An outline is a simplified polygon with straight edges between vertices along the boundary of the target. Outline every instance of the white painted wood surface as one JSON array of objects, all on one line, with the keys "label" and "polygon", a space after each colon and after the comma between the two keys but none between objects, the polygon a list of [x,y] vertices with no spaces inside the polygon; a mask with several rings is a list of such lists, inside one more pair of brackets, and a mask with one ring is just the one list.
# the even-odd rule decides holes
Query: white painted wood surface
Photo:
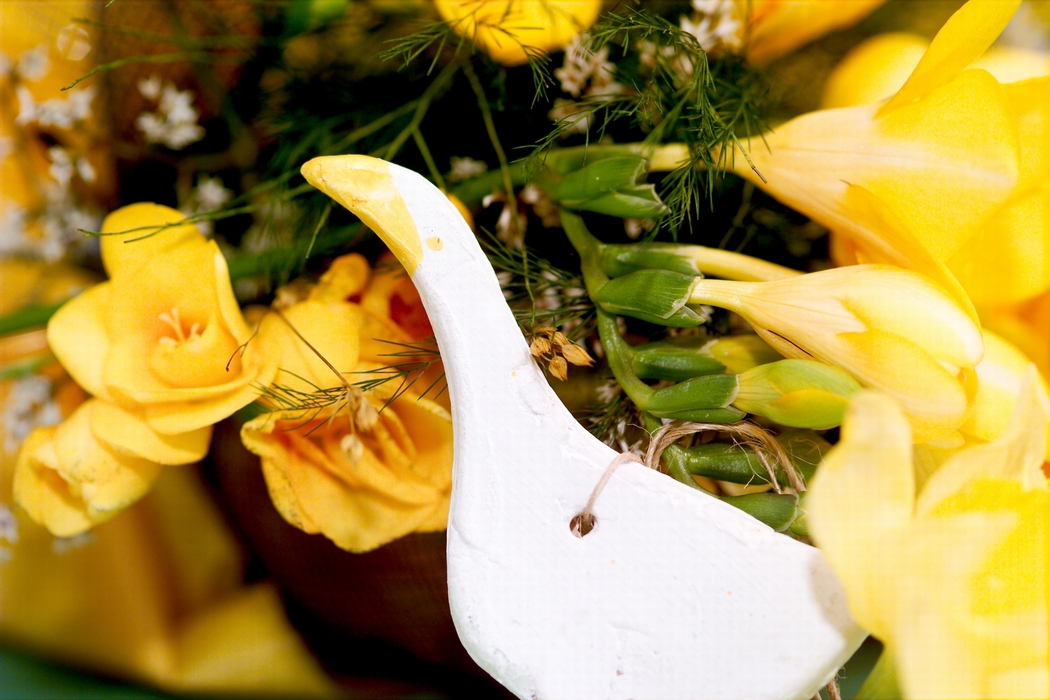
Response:
[{"label": "white painted wood surface", "polygon": [[[817,550],[776,533],[744,513],[640,465],[628,463],[618,469],[596,504],[597,527],[583,539],[572,534],[569,526],[616,453],[588,434],[561,404],[535,363],[506,303],[492,269],[469,228],[444,194],[415,172],[364,155],[317,158],[302,168],[308,180],[362,217],[405,260],[431,319],[447,372],[455,435],[453,491],[448,532],[449,596],[456,627],[467,650],[480,665],[521,698],[583,700],[589,698],[715,698],[761,700],[813,697],[865,637],[849,616],[842,589]],[[405,203],[413,225],[396,220],[403,212]]]}]

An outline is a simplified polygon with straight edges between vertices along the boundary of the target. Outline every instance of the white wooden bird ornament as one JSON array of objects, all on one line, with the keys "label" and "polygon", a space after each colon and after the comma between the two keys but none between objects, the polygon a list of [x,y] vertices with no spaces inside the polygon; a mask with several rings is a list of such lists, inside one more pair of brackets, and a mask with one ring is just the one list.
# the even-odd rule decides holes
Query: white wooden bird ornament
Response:
[{"label": "white wooden bird ornament", "polygon": [[453,414],[455,454],[447,546],[449,600],[459,637],[476,662],[519,697],[545,700],[719,698],[738,700],[812,698],[859,645],[865,634],[850,618],[843,589],[816,549],[777,533],[745,513],[634,462],[618,467],[595,505],[596,527],[582,538],[569,528],[617,453],[586,432],[561,403],[532,358],[489,263],[468,225],[445,195],[417,173],[373,157],[350,155],[315,158],[301,168],[306,180],[350,210],[383,239],[409,272],[431,320],[445,367]]}]

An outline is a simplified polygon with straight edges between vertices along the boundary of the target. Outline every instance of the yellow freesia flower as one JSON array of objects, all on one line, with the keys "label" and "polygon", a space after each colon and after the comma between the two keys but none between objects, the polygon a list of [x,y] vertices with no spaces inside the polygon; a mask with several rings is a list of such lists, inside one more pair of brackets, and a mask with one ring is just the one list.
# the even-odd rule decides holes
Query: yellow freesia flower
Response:
[{"label": "yellow freesia flower", "polygon": [[[1024,50],[991,48],[969,66],[986,70],[1000,82],[1018,129],[1021,179],[1009,198],[970,234],[953,253],[939,256],[957,278],[978,307],[1011,303],[1028,299],[1050,288],[1050,156],[1050,78],[1050,54]],[[825,95],[826,107],[846,107],[883,100],[900,89],[927,49],[927,43],[920,36],[895,34],[874,38],[851,53],[829,78]],[[879,254],[860,241],[836,242],[837,262],[844,264],[858,260],[878,260]]]},{"label": "yellow freesia flower", "polygon": [[942,289],[923,276],[904,269],[887,266],[867,265],[841,268],[766,282],[744,282],[697,278],[689,303],[710,304],[734,311],[744,317],[767,343],[787,358],[813,358],[844,369],[865,386],[876,388],[899,400],[921,441],[950,436],[964,422],[976,387],[974,371],[983,354],[980,329],[971,317]]},{"label": "yellow freesia flower", "polygon": [[[987,329],[982,329],[985,354],[977,367],[978,387],[970,414],[959,432],[982,441],[992,440],[1006,433],[1011,425],[1012,408],[1019,398],[1032,362],[1020,349]],[[1050,391],[1044,378],[1037,373],[1036,390],[1042,400],[1050,405]],[[1047,430],[1050,434],[1050,416],[1047,416]],[[1050,443],[1048,443],[1047,461],[1050,461]]]},{"label": "yellow freesia flower", "polygon": [[981,308],[981,315],[983,324],[1011,342],[1039,367],[1044,377],[1050,377],[1050,290],[1037,298],[1018,304]]},{"label": "yellow freesia flower", "polygon": [[[819,111],[795,118],[764,137],[765,142],[750,153],[763,182],[739,157],[733,169],[786,203],[846,237],[863,252],[862,261],[891,263],[920,271],[946,287],[962,305],[970,304],[949,268],[961,274],[972,257],[962,249],[980,232],[991,230],[987,223],[999,210],[1034,187],[1042,169],[1035,156],[1020,148],[1027,139],[1045,143],[1043,107],[1050,98],[1050,89],[1035,95],[1038,86],[1027,82],[1006,90],[985,70],[963,70],[989,46],[1009,20],[1019,1],[970,0],[942,28],[905,84],[887,103]],[[1037,203],[1020,202],[1014,216],[1030,231],[1037,229],[1040,218]],[[1039,278],[1050,265],[1035,262],[1028,277]],[[1000,231],[981,236],[982,246],[991,245]],[[1037,279],[1024,279],[1016,285],[1031,290]],[[1020,248],[1029,253],[1034,242]]]},{"label": "yellow freesia flower", "polygon": [[764,64],[834,30],[852,25],[881,5],[886,0],[853,0],[846,2],[839,0],[734,0],[744,13],[750,12],[748,19],[746,56],[753,63]]},{"label": "yellow freesia flower", "polygon": [[[351,381],[381,377],[390,353],[404,350],[375,339],[408,342],[413,337],[374,310],[391,313],[399,289],[408,278],[400,268],[387,265],[389,272],[378,275],[377,290],[366,284],[369,269],[360,255],[340,257],[307,299],[263,320],[257,340],[279,350],[281,368],[269,402],[275,410],[255,418],[241,429],[245,447],[261,457],[264,474],[273,503],[287,522],[309,533],[321,532],[339,546],[354,552],[366,552],[409,533],[443,530],[446,526],[451,488],[452,436],[451,416],[444,407],[409,390],[394,399],[398,381],[382,384],[367,392],[342,384],[331,368],[336,368]],[[314,393],[318,387],[326,387],[330,400],[318,406],[290,409],[279,400],[295,392]],[[418,321],[418,312],[408,310],[402,317]],[[344,301],[360,295],[361,305]]]},{"label": "yellow freesia flower", "polygon": [[522,65],[528,61],[527,51],[551,52],[565,47],[575,35],[590,27],[597,18],[602,4],[600,0],[435,0],[435,5],[441,17],[460,35],[469,38],[494,60],[506,66]]},{"label": "yellow freesia flower", "polygon": [[207,452],[212,428],[208,426],[175,436],[159,435],[130,411],[97,399],[91,399],[58,426],[38,428],[27,437],[19,453],[14,479],[14,499],[30,516],[57,536],[66,537],[79,534],[110,518],[146,494],[164,464],[186,464],[200,460]]},{"label": "yellow freesia flower", "polygon": [[184,215],[170,208],[144,203],[125,207],[108,216],[103,225],[104,234],[139,229],[138,235],[156,234],[138,241],[129,241],[134,235],[106,235],[102,241],[102,256],[111,280],[93,287],[63,306],[48,324],[48,341],[56,356],[77,382],[92,394],[134,413],[156,432],[171,435],[197,430],[227,417],[257,397],[256,384],[268,384],[276,368],[260,342],[241,349],[252,335],[234,298],[224,258],[213,241],[207,241],[191,224],[157,230],[164,225],[183,220]]},{"label": "yellow freesia flower", "polygon": [[1047,406],[1039,399],[1032,370],[1015,408],[1010,428],[999,439],[955,452],[918,490],[912,461],[910,427],[893,401],[873,392],[856,397],[844,423],[841,442],[825,457],[807,495],[807,520],[813,536],[845,587],[853,617],[882,641],[894,661],[905,698],[1046,698],[1050,674],[1048,650],[1047,541],[1050,494],[1042,467],[1046,448]]}]

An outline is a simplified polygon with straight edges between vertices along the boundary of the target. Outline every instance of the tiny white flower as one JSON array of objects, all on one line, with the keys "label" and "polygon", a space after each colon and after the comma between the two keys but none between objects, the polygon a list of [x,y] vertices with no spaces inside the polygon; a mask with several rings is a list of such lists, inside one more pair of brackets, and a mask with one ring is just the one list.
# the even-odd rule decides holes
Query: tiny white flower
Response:
[{"label": "tiny white flower", "polygon": [[466,180],[484,173],[488,170],[487,164],[483,161],[477,160],[467,157],[450,157],[450,163],[451,171],[447,178],[449,181],[456,182]]},{"label": "tiny white flower", "polygon": [[46,76],[50,69],[50,63],[47,46],[42,44],[32,49],[24,52],[20,55],[17,67],[18,74],[23,80],[34,82]]},{"label": "tiny white flower", "polygon": [[87,158],[82,156],[77,160],[76,165],[77,172],[83,182],[90,184],[95,182],[97,178],[97,174],[93,166]]},{"label": "tiny white flower", "polygon": [[71,118],[76,121],[85,121],[91,116],[92,112],[91,105],[97,93],[97,89],[92,86],[78,88],[70,91],[67,100]]},{"label": "tiny white flower", "polygon": [[4,403],[3,423],[4,431],[4,449],[8,454],[13,454],[32,430],[37,427],[56,425],[61,419],[61,413],[52,397],[52,383],[46,378],[33,375],[15,381]]},{"label": "tiny white flower", "polygon": [[49,169],[49,175],[65,189],[69,185],[75,170],[74,165],[70,158],[68,151],[58,146],[55,146],[48,149],[47,154],[51,162]]},{"label": "tiny white flower", "polygon": [[5,503],[0,503],[0,540],[5,540],[11,544],[17,544],[19,540],[18,525],[17,519],[9,506]]},{"label": "tiny white flower", "polygon": [[138,81],[138,88],[141,95],[147,99],[157,101],[160,96],[162,88],[162,83],[160,77],[153,75],[149,78]]},{"label": "tiny white flower", "polygon": [[96,539],[92,532],[86,532],[70,537],[57,537],[53,540],[52,549],[55,554],[62,555],[95,542]]},{"label": "tiny white flower", "polygon": [[15,120],[16,125],[23,126],[36,120],[37,118],[37,105],[32,94],[25,85],[18,85],[16,88],[16,94],[19,105],[19,113]]},{"label": "tiny white flower", "polygon": [[212,210],[220,207],[231,199],[233,194],[229,189],[225,188],[221,179],[217,177],[203,177],[198,180],[197,186],[195,189],[195,197],[203,210]]}]

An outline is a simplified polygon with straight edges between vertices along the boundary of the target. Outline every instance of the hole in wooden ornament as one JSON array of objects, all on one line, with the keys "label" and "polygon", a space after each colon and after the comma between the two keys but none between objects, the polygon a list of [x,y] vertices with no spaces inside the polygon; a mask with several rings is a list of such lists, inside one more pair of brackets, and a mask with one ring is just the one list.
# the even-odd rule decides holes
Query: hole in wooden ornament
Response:
[{"label": "hole in wooden ornament", "polygon": [[570,531],[577,537],[583,537],[590,533],[596,527],[597,519],[592,513],[582,513],[577,515],[570,520]]}]

